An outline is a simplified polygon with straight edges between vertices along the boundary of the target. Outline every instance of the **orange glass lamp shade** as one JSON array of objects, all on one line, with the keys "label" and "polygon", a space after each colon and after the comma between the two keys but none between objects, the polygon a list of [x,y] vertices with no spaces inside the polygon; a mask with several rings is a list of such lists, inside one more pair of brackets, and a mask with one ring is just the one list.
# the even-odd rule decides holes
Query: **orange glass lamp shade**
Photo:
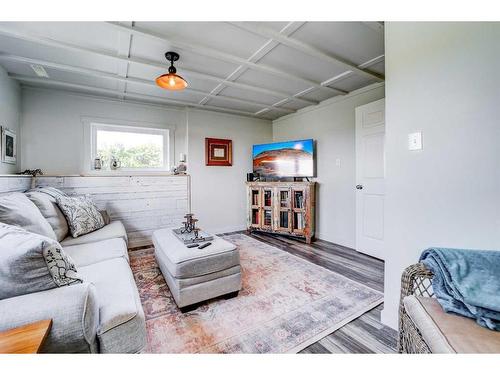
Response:
[{"label": "orange glass lamp shade", "polygon": [[169,74],[164,74],[156,78],[156,84],[162,88],[169,90],[181,90],[185,89],[188,85],[186,81],[180,76],[174,73],[167,73]]},{"label": "orange glass lamp shade", "polygon": [[164,74],[156,78],[156,84],[161,88],[174,91],[181,90],[185,89],[188,85],[185,79],[180,76],[176,74],[176,69],[173,64],[173,63],[179,59],[179,55],[175,52],[167,52],[165,55],[166,59],[172,63],[168,69],[168,74]]}]

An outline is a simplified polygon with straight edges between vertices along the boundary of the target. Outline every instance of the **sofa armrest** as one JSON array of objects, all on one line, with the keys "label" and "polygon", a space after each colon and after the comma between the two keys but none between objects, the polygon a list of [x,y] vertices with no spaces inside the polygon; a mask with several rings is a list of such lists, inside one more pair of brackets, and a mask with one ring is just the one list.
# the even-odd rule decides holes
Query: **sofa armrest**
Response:
[{"label": "sofa armrest", "polygon": [[414,295],[430,297],[433,295],[432,291],[429,287],[433,274],[430,270],[426,269],[422,263],[416,263],[408,267],[403,271],[401,279],[401,304],[403,298],[410,295]]},{"label": "sofa armrest", "polygon": [[96,334],[99,322],[99,310],[95,289],[91,283],[82,283],[14,297],[0,300],[0,331],[9,329],[39,320],[52,319],[52,327],[41,350],[43,352],[70,353],[87,352],[97,352],[98,348],[96,338]]}]

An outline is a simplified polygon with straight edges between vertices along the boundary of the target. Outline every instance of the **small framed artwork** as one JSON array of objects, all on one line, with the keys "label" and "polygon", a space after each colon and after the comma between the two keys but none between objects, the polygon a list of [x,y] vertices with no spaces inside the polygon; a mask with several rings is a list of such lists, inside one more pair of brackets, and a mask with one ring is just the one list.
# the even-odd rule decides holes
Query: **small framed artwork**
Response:
[{"label": "small framed artwork", "polygon": [[16,164],[16,134],[12,131],[4,127],[2,129],[2,161],[5,163]]},{"label": "small framed artwork", "polygon": [[211,138],[205,138],[206,158],[206,166],[232,166],[232,140],[221,139]]}]

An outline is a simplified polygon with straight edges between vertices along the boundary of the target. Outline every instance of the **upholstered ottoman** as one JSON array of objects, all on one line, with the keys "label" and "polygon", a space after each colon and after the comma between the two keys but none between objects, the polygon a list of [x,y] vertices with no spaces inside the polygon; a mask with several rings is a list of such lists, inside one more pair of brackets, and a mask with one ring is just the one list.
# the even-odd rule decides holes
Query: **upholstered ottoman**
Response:
[{"label": "upholstered ottoman", "polygon": [[239,252],[236,246],[227,241],[216,236],[209,242],[213,244],[203,249],[193,248],[188,248],[172,233],[172,229],[166,228],[153,232],[153,239],[155,250],[155,257],[177,305],[184,312],[191,310],[200,302],[224,295],[228,297],[236,296],[241,288],[241,274]]}]

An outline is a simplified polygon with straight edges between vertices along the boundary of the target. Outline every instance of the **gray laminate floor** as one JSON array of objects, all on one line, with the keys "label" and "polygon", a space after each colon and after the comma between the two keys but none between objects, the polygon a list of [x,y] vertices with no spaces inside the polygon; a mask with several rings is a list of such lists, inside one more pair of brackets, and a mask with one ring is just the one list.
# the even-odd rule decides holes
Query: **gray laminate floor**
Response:
[{"label": "gray laminate floor", "polygon": [[[262,233],[251,233],[252,237],[272,245],[288,252],[343,275],[379,291],[383,291],[384,267],[383,261],[359,253],[352,249],[321,240],[314,241],[311,245],[282,236],[274,236]],[[390,328],[380,323],[380,313],[384,305],[380,305],[344,326],[338,330],[306,348],[300,353],[394,353],[396,350],[397,332]]]}]

